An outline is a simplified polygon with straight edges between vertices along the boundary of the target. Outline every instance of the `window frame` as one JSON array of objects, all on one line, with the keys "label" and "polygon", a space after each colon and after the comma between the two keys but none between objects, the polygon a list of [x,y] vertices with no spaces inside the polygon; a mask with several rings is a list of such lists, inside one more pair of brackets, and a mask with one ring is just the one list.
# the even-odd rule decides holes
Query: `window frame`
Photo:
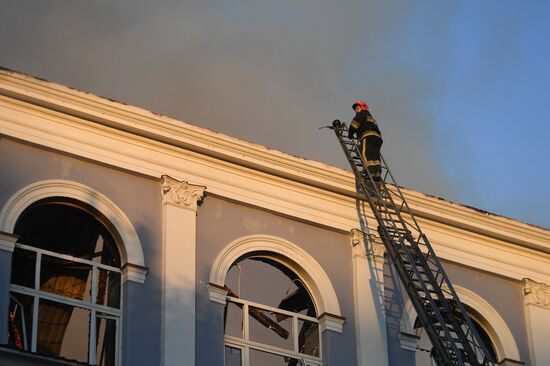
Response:
[{"label": "window frame", "polygon": [[[336,291],[328,275],[321,264],[309,253],[298,245],[281,237],[263,234],[252,234],[235,239],[220,250],[213,262],[210,271],[209,281],[207,285],[209,301],[226,306],[230,290],[225,286],[227,273],[234,264],[246,257],[260,255],[279,262],[297,275],[306,287],[314,304],[319,324],[320,338],[320,347],[324,338],[330,331],[342,335],[345,318],[342,314]],[[220,335],[225,337],[224,330],[220,328]],[[322,357],[325,349],[320,351]]]},{"label": "window frame", "polygon": [[[123,286],[122,269],[65,254],[58,253],[44,249],[38,248],[20,243],[15,243],[15,249],[20,249],[30,251],[36,253],[35,263],[34,284],[33,288],[23,286],[10,283],[10,293],[16,293],[32,297],[33,303],[31,337],[30,352],[37,353],[38,320],[39,302],[43,299],[70,306],[85,309],[90,311],[89,327],[88,357],[87,363],[91,365],[97,365],[96,355],[96,351],[91,351],[97,349],[96,338],[97,333],[96,324],[97,319],[100,318],[115,320],[116,324],[115,347],[115,365],[121,365],[121,354],[123,315]],[[40,290],[41,260],[43,255],[49,256],[77,263],[85,264],[91,266],[91,275],[90,302],[85,301],[63,296]],[[94,300],[97,296],[97,282],[99,269],[111,271],[119,274],[120,282],[119,286],[120,290],[120,300],[118,309],[102,305],[96,304]]]},{"label": "window frame", "polygon": [[[485,330],[489,337],[496,353],[497,359],[502,360],[506,359],[515,360],[521,360],[517,344],[513,335],[507,324],[496,309],[486,300],[475,292],[460,285],[454,284],[453,287],[459,297],[462,304],[467,306],[471,310],[467,313],[473,319]],[[401,348],[411,350],[411,340],[410,336],[415,334],[414,327],[414,321],[417,315],[411,300],[407,299],[404,305],[404,310],[401,318],[400,329],[404,337],[401,338]]]},{"label": "window frame", "polygon": [[[241,338],[224,334],[224,347],[229,346],[235,348],[241,349],[241,356],[242,366],[249,366],[249,354],[251,349],[282,356],[294,358],[300,360],[304,366],[322,366],[322,334],[320,324],[317,318],[273,307],[231,296],[227,296],[227,303],[231,302],[242,305],[242,311],[243,337]],[[248,310],[250,306],[264,310],[288,315],[292,320],[293,336],[294,334],[293,345],[293,350],[290,350],[250,340],[249,312]],[[299,331],[298,326],[299,319],[316,323],[319,343],[319,357],[303,354],[298,351],[299,344],[298,335]]]}]

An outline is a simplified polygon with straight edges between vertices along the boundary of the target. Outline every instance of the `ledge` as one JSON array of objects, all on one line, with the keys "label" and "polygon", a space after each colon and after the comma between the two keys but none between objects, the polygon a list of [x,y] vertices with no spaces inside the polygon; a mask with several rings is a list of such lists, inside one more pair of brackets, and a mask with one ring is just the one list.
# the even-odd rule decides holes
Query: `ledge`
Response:
[{"label": "ledge", "polygon": [[323,332],[326,330],[341,333],[343,332],[343,326],[345,322],[345,317],[340,316],[333,314],[327,313],[325,312],[318,317],[319,322],[320,326],[320,331]]},{"label": "ledge", "polygon": [[[231,137],[144,110],[14,72],[2,70],[0,76],[0,122],[0,133],[4,135],[155,178],[165,174],[194,183],[207,184],[211,194],[260,207],[346,233],[357,225],[355,200],[361,198],[355,191],[354,175],[349,171],[325,164],[297,157]],[[535,251],[541,263],[550,260],[550,230],[481,211],[407,189],[403,190],[409,205],[417,217],[425,222],[422,227],[430,231],[430,226],[442,225],[467,232],[470,241],[487,242],[493,241],[501,250],[523,252]],[[441,257],[462,262],[460,254],[452,248]],[[497,260],[491,257],[491,263],[483,269],[498,272]],[[50,124],[56,135],[51,134],[44,124]],[[547,281],[550,275],[539,276],[538,281]],[[473,258],[467,265],[476,264]],[[512,279],[522,275],[511,274]]]},{"label": "ledge", "polygon": [[209,300],[220,304],[225,305],[227,301],[227,296],[229,293],[229,289],[223,286],[219,286],[219,285],[212,283],[207,284],[207,289],[209,293]]},{"label": "ledge", "polygon": [[14,234],[4,232],[0,231],[0,250],[6,251],[11,253],[13,252],[15,248],[15,244],[19,238],[19,236]]},{"label": "ledge", "polygon": [[88,365],[87,363],[83,363],[62,359],[58,359],[29,352],[9,348],[5,346],[0,346],[0,365],[5,366],[36,365],[45,366],[71,366]]},{"label": "ledge", "polygon": [[125,263],[121,269],[122,273],[122,277],[123,283],[129,281],[139,283],[144,283],[149,269],[146,267],[130,263]]}]

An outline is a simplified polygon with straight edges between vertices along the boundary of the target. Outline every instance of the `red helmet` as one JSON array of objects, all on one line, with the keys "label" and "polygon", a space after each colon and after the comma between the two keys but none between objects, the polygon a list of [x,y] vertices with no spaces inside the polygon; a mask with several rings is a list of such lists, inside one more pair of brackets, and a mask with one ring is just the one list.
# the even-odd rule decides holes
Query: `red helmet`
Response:
[{"label": "red helmet", "polygon": [[367,104],[365,102],[361,101],[355,101],[353,105],[353,107],[354,111],[356,107],[359,106],[360,106],[362,111],[367,110],[369,110],[369,108]]}]

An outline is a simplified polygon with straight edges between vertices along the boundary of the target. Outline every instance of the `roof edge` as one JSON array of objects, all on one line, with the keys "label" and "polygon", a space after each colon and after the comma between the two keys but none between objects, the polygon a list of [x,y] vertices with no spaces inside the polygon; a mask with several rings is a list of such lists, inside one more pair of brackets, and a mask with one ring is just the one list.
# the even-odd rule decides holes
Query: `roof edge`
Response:
[{"label": "roof edge", "polygon": [[[355,191],[355,179],[351,171],[316,161],[294,156],[286,153],[232,137],[136,107],[14,71],[0,68],[0,94],[27,103],[46,108],[163,143],[192,151],[235,164],[253,169],[319,189],[357,199],[362,199]],[[412,210],[420,217],[545,252],[550,254],[550,229],[544,228],[487,212],[408,189],[402,188]]]}]

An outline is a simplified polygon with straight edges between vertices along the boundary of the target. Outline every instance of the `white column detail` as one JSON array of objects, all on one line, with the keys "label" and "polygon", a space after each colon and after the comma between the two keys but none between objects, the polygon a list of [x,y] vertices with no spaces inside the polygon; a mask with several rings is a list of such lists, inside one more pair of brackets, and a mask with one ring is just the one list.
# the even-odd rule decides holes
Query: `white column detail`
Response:
[{"label": "white column detail", "polygon": [[167,366],[195,366],[195,295],[196,223],[197,207],[204,195],[205,187],[178,181],[165,175],[161,177],[163,222],[163,294],[162,365]]},{"label": "white column detail", "polygon": [[538,283],[529,279],[523,279],[524,306],[527,325],[527,331],[529,339],[529,347],[530,351],[531,365],[536,366],[550,365],[550,349],[549,345],[550,333],[550,286],[543,283]]},{"label": "white column detail", "polygon": [[373,240],[374,236],[370,237],[359,230],[355,229],[350,232],[352,248],[354,302],[356,325],[357,351],[358,365],[364,366],[369,365],[388,366],[388,354],[384,305],[384,297],[383,270],[385,249],[379,240]]}]

